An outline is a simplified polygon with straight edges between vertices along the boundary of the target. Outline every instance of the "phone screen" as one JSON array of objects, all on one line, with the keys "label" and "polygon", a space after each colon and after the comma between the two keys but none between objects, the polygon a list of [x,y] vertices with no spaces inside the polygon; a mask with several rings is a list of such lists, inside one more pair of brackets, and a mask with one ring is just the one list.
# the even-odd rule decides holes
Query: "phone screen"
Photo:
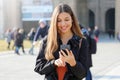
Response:
[{"label": "phone screen", "polygon": [[67,54],[66,50],[65,49],[71,50],[70,49],[70,45],[66,45],[62,44],[64,45],[60,45],[60,50],[62,50]]}]

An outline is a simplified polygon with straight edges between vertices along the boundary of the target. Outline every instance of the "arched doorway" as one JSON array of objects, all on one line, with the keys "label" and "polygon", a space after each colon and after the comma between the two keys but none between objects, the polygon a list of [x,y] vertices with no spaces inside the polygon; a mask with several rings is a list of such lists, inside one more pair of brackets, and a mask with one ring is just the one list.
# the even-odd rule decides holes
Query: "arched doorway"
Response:
[{"label": "arched doorway", "polygon": [[89,27],[92,29],[94,29],[95,23],[95,16],[93,11],[89,10]]},{"label": "arched doorway", "polygon": [[114,37],[115,27],[115,10],[116,9],[112,8],[110,9],[106,12],[105,19],[106,23],[105,21],[106,25],[105,24],[106,28],[105,26],[106,29],[107,34],[108,33],[110,38],[113,37]]}]

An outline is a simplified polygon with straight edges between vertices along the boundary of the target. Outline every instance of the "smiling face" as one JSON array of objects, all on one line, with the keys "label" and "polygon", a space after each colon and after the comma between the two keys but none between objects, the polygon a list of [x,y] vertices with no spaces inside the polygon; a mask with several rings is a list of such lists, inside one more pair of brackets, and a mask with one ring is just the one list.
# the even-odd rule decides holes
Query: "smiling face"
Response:
[{"label": "smiling face", "polygon": [[57,18],[57,27],[59,34],[65,34],[71,32],[72,23],[72,19],[70,15],[71,14],[65,13],[67,12],[63,12],[59,14]]}]

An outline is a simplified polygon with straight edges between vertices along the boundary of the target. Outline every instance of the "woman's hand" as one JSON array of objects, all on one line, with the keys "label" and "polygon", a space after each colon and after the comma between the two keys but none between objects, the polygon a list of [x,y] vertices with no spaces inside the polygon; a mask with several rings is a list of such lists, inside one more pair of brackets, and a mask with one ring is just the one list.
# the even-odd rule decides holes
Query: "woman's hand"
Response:
[{"label": "woman's hand", "polygon": [[56,60],[55,60],[54,64],[59,67],[65,67],[66,63],[60,58]]},{"label": "woman's hand", "polygon": [[61,61],[62,59],[65,63],[66,61],[69,65],[70,63],[70,66],[75,66],[76,65],[76,61],[74,56],[71,50],[70,51],[67,49],[66,48],[67,55],[62,49],[59,53]]}]

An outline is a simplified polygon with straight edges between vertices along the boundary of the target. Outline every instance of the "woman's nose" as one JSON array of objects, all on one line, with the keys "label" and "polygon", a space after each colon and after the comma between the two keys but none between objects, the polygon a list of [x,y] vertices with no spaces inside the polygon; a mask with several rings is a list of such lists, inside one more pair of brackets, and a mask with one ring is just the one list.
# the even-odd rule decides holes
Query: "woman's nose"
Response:
[{"label": "woman's nose", "polygon": [[63,21],[61,23],[63,27],[65,24],[65,22]]}]

